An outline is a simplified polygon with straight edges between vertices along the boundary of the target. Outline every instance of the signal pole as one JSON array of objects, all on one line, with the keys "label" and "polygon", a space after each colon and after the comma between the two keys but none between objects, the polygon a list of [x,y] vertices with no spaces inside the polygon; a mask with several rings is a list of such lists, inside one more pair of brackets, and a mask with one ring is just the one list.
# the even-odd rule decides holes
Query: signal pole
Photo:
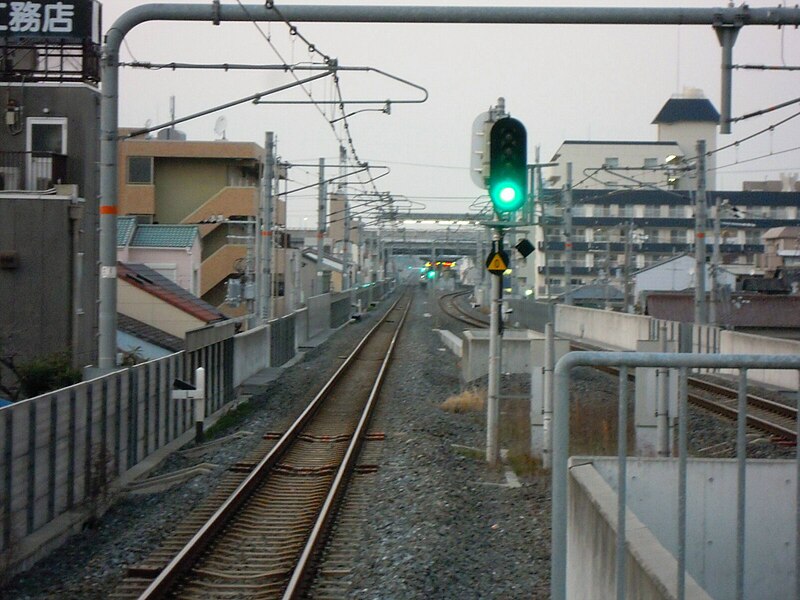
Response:
[{"label": "signal pole", "polygon": [[[486,458],[488,463],[493,466],[497,464],[500,456],[499,435],[499,397],[501,370],[502,332],[501,310],[502,298],[502,274],[491,276],[490,336],[489,341],[489,359],[487,399],[487,439]],[[494,228],[493,233],[493,256],[497,256],[502,250],[503,237],[501,228]]]}]

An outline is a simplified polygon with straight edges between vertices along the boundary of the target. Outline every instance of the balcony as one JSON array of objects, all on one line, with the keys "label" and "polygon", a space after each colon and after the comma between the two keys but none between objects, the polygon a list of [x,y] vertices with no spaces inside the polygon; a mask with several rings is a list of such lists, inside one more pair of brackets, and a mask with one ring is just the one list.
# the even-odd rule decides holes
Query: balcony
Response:
[{"label": "balcony", "polygon": [[67,161],[67,155],[45,152],[0,151],[0,191],[24,191],[31,192],[51,189],[57,184],[66,183]]}]

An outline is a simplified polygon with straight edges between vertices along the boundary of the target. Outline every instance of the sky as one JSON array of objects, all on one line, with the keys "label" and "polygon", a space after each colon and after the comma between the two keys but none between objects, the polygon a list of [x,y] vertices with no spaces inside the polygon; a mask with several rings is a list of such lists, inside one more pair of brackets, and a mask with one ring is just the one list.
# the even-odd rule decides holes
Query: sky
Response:
[{"label": "sky", "polygon": [[[341,66],[375,68],[425,88],[429,96],[425,103],[404,103],[422,98],[420,91],[374,72],[340,71],[340,88],[345,102],[376,100],[369,104],[348,104],[345,112],[372,109],[347,118],[352,145],[361,161],[369,162],[372,176],[386,174],[371,184],[364,174],[349,177],[352,195],[376,190],[393,194],[400,208],[455,213],[485,203],[484,191],[473,184],[469,174],[472,121],[503,96],[508,112],[527,126],[530,163],[538,145],[542,161],[548,161],[565,139],[655,141],[657,133],[652,121],[669,97],[699,87],[719,110],[721,50],[712,27],[701,26],[351,24],[297,23],[297,31],[323,54],[336,59]],[[284,23],[224,23],[220,24],[162,22],[139,25],[126,36],[121,61],[270,64],[320,62],[320,54],[311,52],[300,36],[292,36]],[[330,104],[253,104],[248,102],[177,126],[193,140],[216,140],[215,123],[224,115],[226,139],[264,144],[265,131],[275,132],[278,157],[290,163],[288,190],[316,181],[318,159],[337,166],[339,143],[349,146],[343,121],[328,122],[342,115]],[[175,96],[176,116],[185,116],[295,81],[283,71],[153,70],[122,68],[120,74],[120,126],[158,124],[169,120],[171,96]],[[800,112],[800,103],[734,124],[732,135],[718,135],[718,146],[744,141],[718,155],[717,188],[740,191],[743,180],[779,179],[782,173],[800,173],[800,116],[751,139],[746,138]],[[734,70],[732,110],[734,118],[800,97],[800,71]],[[741,30],[734,48],[734,64],[800,66],[800,30],[752,25]],[[289,195],[289,227],[312,226],[317,194],[313,189]],[[664,7],[665,1],[544,0],[541,6],[575,6]],[[144,3],[137,0],[106,0],[103,4],[104,32],[123,12]],[[318,102],[337,99],[330,76],[307,85],[308,94]],[[352,0],[345,2],[278,2],[278,8],[292,4],[443,5],[425,0],[383,2]],[[691,8],[725,6],[718,0],[677,0],[669,6]],[[309,99],[299,91],[292,90],[268,97],[274,100]],[[777,6],[780,1],[751,0],[750,8]],[[460,0],[462,6],[488,6],[493,2]],[[533,1],[503,0],[504,6],[527,6]],[[382,112],[386,100],[392,101],[389,115]],[[245,6],[263,3],[243,0]],[[328,176],[339,168],[328,166]]]}]

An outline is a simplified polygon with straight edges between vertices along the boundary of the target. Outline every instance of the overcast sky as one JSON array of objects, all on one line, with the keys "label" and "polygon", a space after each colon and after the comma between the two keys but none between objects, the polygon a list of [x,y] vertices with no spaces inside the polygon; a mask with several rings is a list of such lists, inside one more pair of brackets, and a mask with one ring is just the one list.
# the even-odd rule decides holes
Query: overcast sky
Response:
[{"label": "overcast sky", "polygon": [[[438,212],[465,211],[482,193],[468,177],[472,120],[502,96],[510,113],[527,126],[530,162],[538,144],[543,161],[550,159],[563,140],[656,140],[656,127],[651,122],[668,98],[688,87],[699,88],[720,109],[720,46],[711,26],[398,25],[297,23],[298,30],[322,52],[337,59],[340,65],[373,67],[426,88],[431,96],[424,104],[392,103],[390,115],[368,111],[349,118],[350,130],[359,159],[392,168],[375,186]],[[126,38],[121,57],[122,61],[273,64],[320,61],[284,24],[260,24],[261,32],[250,23],[149,23],[136,27]],[[147,71],[125,68],[120,75],[120,126],[136,126],[167,121],[171,96],[175,96],[178,117],[292,82],[291,75],[275,71]],[[221,114],[226,118],[226,139],[264,143],[264,131],[275,131],[280,158],[293,163],[338,162],[339,141],[327,120],[339,116],[328,106],[271,104],[255,106],[249,103],[178,126],[192,139],[216,139],[215,124]],[[800,172],[800,117],[718,155],[718,188],[739,191],[743,180],[779,179],[781,172]],[[736,71],[733,86],[733,116],[737,116],[800,97],[800,71]],[[800,32],[794,28],[744,27],[734,49],[734,64],[800,66]],[[340,73],[344,101],[417,99],[421,92],[375,74]],[[735,125],[732,135],[718,135],[718,146],[737,141],[800,112],[800,103]],[[290,197],[290,227],[299,225],[314,212],[313,190]],[[666,6],[666,2],[575,0],[544,0],[542,6]],[[144,2],[137,0],[107,0],[103,3],[104,31],[123,13]],[[315,100],[332,100],[334,90],[329,77],[307,87]],[[669,5],[691,8],[723,6],[724,2],[712,0],[682,0]],[[295,167],[289,175],[298,184],[316,178],[315,168]],[[424,0],[379,2],[349,1],[341,4],[442,5]],[[751,8],[774,6],[780,3],[752,0]],[[273,99],[301,99],[301,94],[287,92]],[[382,108],[381,104],[349,106],[347,110]],[[505,0],[501,5],[531,5],[532,1]],[[458,4],[477,6],[493,4],[463,0]],[[341,121],[334,126],[339,137],[344,135]],[[282,58],[270,46],[263,36],[268,36]]]}]

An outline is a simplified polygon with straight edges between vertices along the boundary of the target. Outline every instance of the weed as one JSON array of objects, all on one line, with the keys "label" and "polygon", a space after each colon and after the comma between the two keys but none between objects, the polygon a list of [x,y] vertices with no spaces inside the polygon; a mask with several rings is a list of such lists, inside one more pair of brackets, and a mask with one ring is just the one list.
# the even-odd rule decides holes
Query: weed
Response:
[{"label": "weed", "polygon": [[478,412],[484,410],[485,404],[485,390],[467,390],[459,394],[448,398],[440,406],[443,411],[454,413],[463,413]]}]

